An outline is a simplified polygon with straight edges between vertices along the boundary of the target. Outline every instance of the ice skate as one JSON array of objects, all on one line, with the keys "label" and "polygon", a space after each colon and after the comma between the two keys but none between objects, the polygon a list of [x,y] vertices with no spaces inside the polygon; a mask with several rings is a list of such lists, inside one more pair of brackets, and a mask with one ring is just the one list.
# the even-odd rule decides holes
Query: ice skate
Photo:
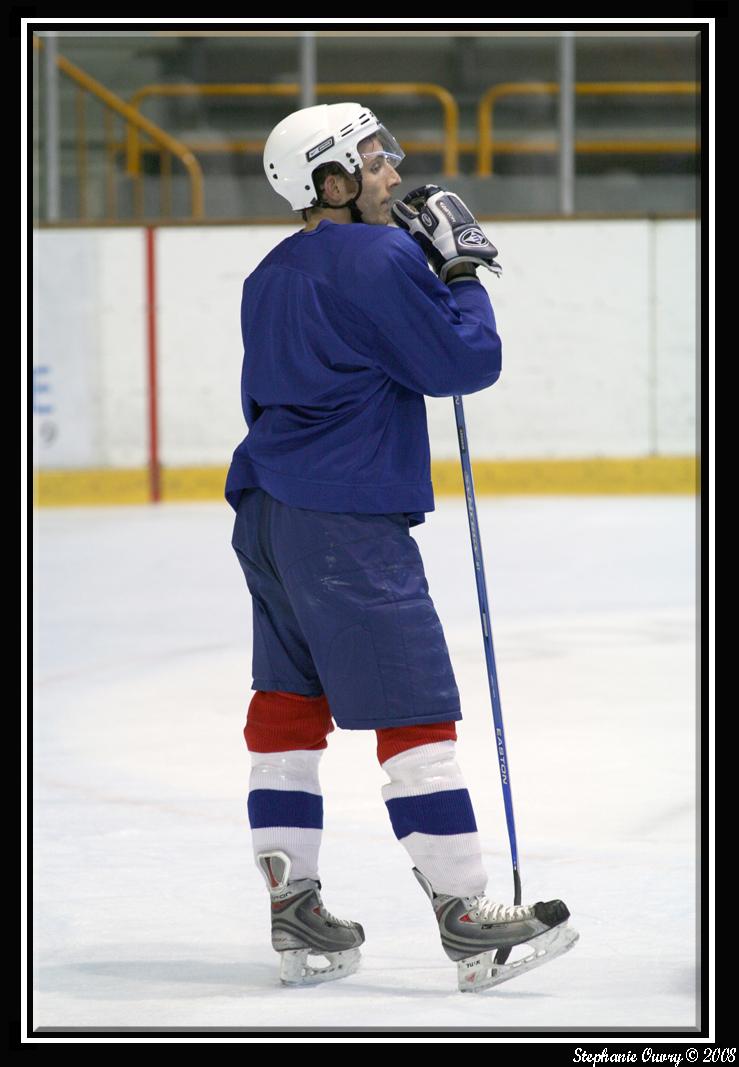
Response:
[{"label": "ice skate", "polygon": [[[280,978],[284,985],[309,985],[345,977],[357,971],[360,963],[359,947],[365,940],[363,928],[358,923],[336,918],[325,909],[320,896],[321,883],[310,878],[289,882],[291,860],[284,852],[259,853],[258,863],[267,881],[271,899],[271,932],[272,946],[281,955]],[[317,966],[308,962],[309,957],[323,957],[327,965]]]},{"label": "ice skate", "polygon": [[[533,969],[557,957],[573,947],[580,935],[567,924],[570,914],[562,900],[539,902],[530,906],[505,906],[491,902],[484,896],[461,897],[435,893],[429,881],[417,868],[413,868],[414,874],[431,901],[439,925],[443,947],[449,957],[457,962],[459,990],[465,992],[487,989]],[[500,949],[510,949],[522,944],[528,952],[520,959],[507,963],[495,964],[495,954]]]}]

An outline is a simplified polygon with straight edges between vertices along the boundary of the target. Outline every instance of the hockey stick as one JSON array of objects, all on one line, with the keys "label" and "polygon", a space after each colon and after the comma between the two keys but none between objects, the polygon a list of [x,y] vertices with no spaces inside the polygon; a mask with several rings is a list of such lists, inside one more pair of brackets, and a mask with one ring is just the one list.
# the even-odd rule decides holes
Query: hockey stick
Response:
[{"label": "hockey stick", "polygon": [[[469,526],[485,652],[499,766],[513,867],[514,891],[514,904],[518,906],[521,902],[521,888],[509,769],[505,741],[490,620],[486,583],[470,458],[462,396],[453,396]],[[495,962],[501,964],[507,960],[511,949],[497,950]]]}]

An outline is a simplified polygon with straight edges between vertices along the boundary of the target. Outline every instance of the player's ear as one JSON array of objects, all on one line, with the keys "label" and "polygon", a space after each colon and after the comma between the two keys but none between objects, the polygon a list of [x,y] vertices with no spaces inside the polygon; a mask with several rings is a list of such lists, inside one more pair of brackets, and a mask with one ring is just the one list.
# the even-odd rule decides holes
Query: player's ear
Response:
[{"label": "player's ear", "polygon": [[328,174],[324,180],[323,185],[323,199],[330,201],[338,199],[339,195],[339,189],[337,181],[337,176],[333,174]]},{"label": "player's ear", "polygon": [[329,174],[326,178],[324,184],[324,197],[328,202],[343,203],[350,194],[351,181],[340,174]]}]

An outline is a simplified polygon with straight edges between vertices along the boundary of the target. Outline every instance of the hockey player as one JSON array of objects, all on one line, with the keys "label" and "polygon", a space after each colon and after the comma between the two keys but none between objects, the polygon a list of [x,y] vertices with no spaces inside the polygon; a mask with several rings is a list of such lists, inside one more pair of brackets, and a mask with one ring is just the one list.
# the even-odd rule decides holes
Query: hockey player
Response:
[{"label": "hockey player", "polygon": [[[461,719],[459,696],[444,636],[428,588],[418,547],[408,530],[434,508],[424,397],[468,394],[491,386],[501,373],[501,346],[489,297],[475,274],[480,264],[497,271],[496,251],[458,197],[431,186],[399,203],[394,198],[403,150],[370,110],[353,102],[300,109],[279,123],[267,139],[263,160],[268,181],[303,217],[305,227],[280,243],[244,282],[242,404],[249,433],[234,452],[225,495],[237,513],[232,541],[251,593],[253,610],[253,690],[244,733],[252,762],[248,806],[255,858],[270,891],[273,947],[280,953],[282,982],[300,984],[342,977],[356,970],[364,934],[360,923],[334,918],[323,905],[317,864],[324,814],[317,767],[335,722],[342,729],[376,730],[378,759],[389,779],[382,791],[394,832],[411,857],[415,874],[433,904],[445,952],[458,963],[460,990],[485,988],[563,952],[576,938],[561,900],[507,908],[485,898],[486,878],[472,803],[455,756],[456,721]],[[524,943],[532,951],[519,964],[495,965],[495,950]],[[317,955],[328,961],[322,968],[307,961]]]}]

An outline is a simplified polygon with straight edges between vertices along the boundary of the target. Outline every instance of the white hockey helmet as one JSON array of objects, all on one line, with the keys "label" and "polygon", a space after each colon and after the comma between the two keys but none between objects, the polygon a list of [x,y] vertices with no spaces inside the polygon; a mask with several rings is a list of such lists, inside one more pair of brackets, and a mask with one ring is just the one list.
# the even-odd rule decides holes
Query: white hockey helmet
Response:
[{"label": "white hockey helmet", "polygon": [[[371,110],[356,102],[327,105],[319,105],[299,110],[286,117],[270,133],[264,149],[264,169],[271,186],[297,210],[314,206],[318,200],[312,177],[313,171],[327,162],[338,162],[350,177],[361,179],[361,168],[366,157],[382,155],[394,166],[398,165],[405,155],[395,139],[378,120]],[[360,153],[358,145],[372,134],[381,147],[368,153]]]}]

